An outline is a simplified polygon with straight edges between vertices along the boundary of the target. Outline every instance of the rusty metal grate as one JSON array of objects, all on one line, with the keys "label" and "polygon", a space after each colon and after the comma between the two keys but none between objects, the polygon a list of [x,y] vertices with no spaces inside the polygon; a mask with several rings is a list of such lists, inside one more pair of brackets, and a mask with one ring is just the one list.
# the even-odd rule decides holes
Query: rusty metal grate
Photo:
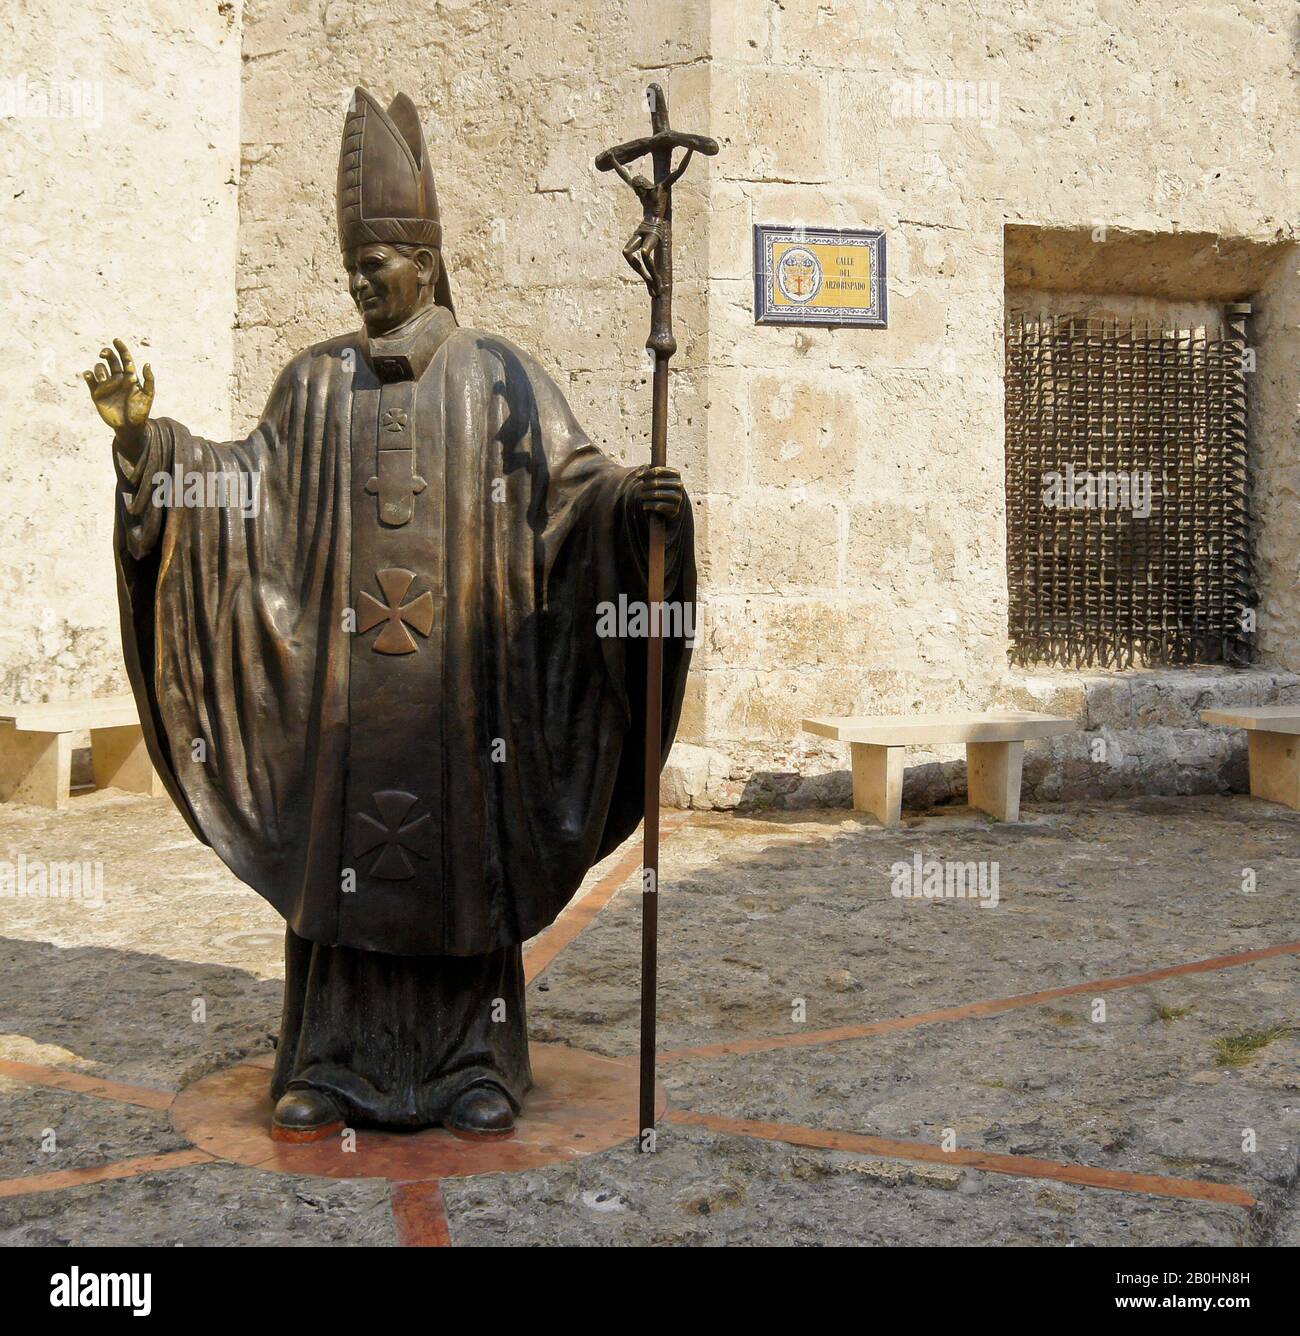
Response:
[{"label": "rusty metal grate", "polygon": [[1077,318],[1019,317],[1009,320],[1006,335],[1006,486],[1010,641],[1014,662],[1109,667],[1200,662],[1242,664],[1253,658],[1253,592],[1247,478],[1245,354],[1249,306],[1228,306],[1222,328],[1204,331],[1168,331],[1156,326]]}]

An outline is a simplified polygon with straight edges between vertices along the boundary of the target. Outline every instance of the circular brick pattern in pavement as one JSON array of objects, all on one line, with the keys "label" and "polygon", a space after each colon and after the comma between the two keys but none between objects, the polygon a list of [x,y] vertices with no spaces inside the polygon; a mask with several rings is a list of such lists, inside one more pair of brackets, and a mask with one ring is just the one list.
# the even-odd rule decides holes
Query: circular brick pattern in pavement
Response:
[{"label": "circular brick pattern in pavement", "polygon": [[[494,1141],[464,1141],[439,1128],[405,1132],[357,1128],[354,1151],[345,1151],[345,1138],[338,1136],[300,1146],[273,1141],[270,1131],[273,1105],[268,1088],[273,1055],[265,1055],[204,1077],[178,1094],[170,1109],[174,1125],[197,1147],[222,1159],[272,1172],[344,1178],[376,1178],[410,1182],[449,1177],[519,1171],[597,1153],[636,1137],[638,1069],[635,1060],[616,1060],[560,1045],[532,1044],[530,1054],[535,1082],[513,1137]],[[656,1088],[656,1116],[661,1117],[668,1104],[662,1086]]]}]

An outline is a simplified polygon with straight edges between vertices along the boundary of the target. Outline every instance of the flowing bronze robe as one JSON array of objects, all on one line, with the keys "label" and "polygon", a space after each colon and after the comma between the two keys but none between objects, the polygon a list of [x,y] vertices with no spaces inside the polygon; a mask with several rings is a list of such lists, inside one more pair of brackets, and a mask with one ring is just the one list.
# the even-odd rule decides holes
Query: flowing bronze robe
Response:
[{"label": "flowing bronze robe", "polygon": [[[411,367],[404,420],[389,404],[390,369],[363,333],[325,341],[295,358],[278,378],[260,423],[244,441],[215,445],[165,418],[150,422],[147,447],[133,466],[121,458],[116,544],[126,662],[155,766],[196,834],[282,914],[295,934],[313,943],[401,955],[481,955],[520,943],[552,922],[592,864],[631,834],[642,814],[644,643],[596,635],[598,604],[644,596],[645,523],[630,504],[632,471],[605,457],[583,434],[558,388],[533,359],[503,339],[456,327],[451,313],[435,306],[381,350],[403,352]],[[189,472],[252,471],[260,475],[260,512],[154,505],[152,480]],[[393,529],[379,521],[380,449],[400,424],[417,435],[411,519]],[[669,537],[667,598],[694,600],[693,526],[687,506]],[[672,742],[684,687],[690,647],[672,638],[665,643],[664,745]],[[366,604],[362,592],[395,608],[378,632],[346,630],[345,612]],[[374,646],[388,629],[416,649],[382,655]]]}]

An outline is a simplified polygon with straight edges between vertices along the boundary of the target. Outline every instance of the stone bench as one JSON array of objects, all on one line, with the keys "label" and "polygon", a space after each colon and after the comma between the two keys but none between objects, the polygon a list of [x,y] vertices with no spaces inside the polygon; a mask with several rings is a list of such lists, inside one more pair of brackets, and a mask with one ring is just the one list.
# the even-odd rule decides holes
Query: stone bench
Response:
[{"label": "stone bench", "polygon": [[0,704],[0,801],[21,801],[60,810],[68,806],[71,776],[72,741],[75,734],[89,730],[96,787],[113,787],[160,797],[164,792],[146,750],[135,702],[130,695],[27,705]]},{"label": "stone bench", "polygon": [[1280,803],[1300,811],[1300,705],[1276,705],[1202,710],[1199,716],[1204,723],[1247,730],[1249,785],[1251,795]]},{"label": "stone bench", "polygon": [[1002,821],[1018,822],[1024,747],[1025,740],[1074,731],[1078,725],[1071,719],[1031,712],[998,711],[944,715],[878,716],[804,719],[803,730],[851,745],[854,809],[871,812],[885,827],[900,823],[904,748],[917,745],[959,743],[967,747],[968,803]]}]

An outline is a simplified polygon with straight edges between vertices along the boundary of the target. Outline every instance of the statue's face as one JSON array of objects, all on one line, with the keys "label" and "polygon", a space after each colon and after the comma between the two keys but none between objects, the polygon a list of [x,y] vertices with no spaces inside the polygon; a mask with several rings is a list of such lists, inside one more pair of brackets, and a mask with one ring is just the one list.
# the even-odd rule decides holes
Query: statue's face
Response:
[{"label": "statue's face", "polygon": [[428,302],[437,276],[440,257],[436,251],[422,246],[405,253],[394,246],[385,244],[367,244],[347,253],[345,263],[349,278],[349,290],[369,334],[381,334],[402,325]]}]

